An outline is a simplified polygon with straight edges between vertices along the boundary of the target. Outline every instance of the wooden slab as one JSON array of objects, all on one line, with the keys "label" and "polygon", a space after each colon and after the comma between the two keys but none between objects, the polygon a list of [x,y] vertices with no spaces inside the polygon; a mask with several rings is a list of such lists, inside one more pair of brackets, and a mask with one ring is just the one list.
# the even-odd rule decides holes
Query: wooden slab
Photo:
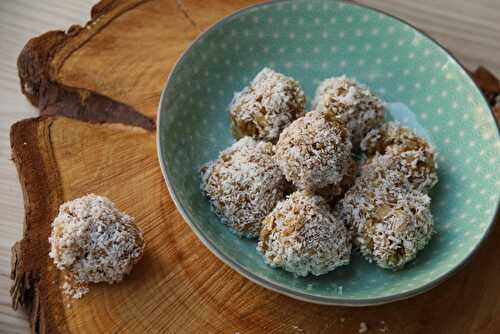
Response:
[{"label": "wooden slab", "polygon": [[[14,248],[12,276],[14,280],[12,292],[14,305],[30,307],[32,331],[43,333],[140,333],[148,332],[301,333],[356,333],[361,322],[366,322],[371,331],[387,328],[390,333],[466,333],[477,332],[492,333],[500,330],[500,293],[496,283],[500,270],[499,256],[500,227],[495,227],[491,236],[471,263],[454,277],[426,294],[405,301],[377,307],[355,309],[314,305],[290,299],[257,286],[222,264],[196,238],[177,212],[166,190],[156,158],[153,119],[163,82],[172,64],[191,39],[215,20],[244,5],[246,1],[137,1],[104,0],[94,7],[88,28],[75,27],[66,32],[51,32],[29,42],[18,60],[23,92],[44,114],[65,115],[87,121],[83,122],[58,116],[24,120],[13,126],[11,133],[12,152],[24,192],[26,213],[24,237]],[[61,203],[90,192],[108,196],[123,210],[135,217],[145,232],[147,246],[145,256],[124,283],[111,286],[98,284],[80,301],[69,300],[59,292],[60,277],[47,255],[50,224]],[[129,62],[138,54],[142,56],[141,62]],[[134,34],[127,35],[133,28],[143,32]],[[112,45],[121,52],[112,52],[107,46]],[[127,124],[94,124],[104,122]]]},{"label": "wooden slab", "polygon": [[256,2],[249,0],[226,1],[218,0],[196,1],[154,0],[103,0],[93,7],[90,20],[84,27],[72,26],[67,32],[52,31],[30,40],[19,56],[18,65],[22,91],[42,114],[51,115],[58,114],[89,121],[119,122],[153,129],[160,94],[170,69],[180,55],[200,32],[219,19],[236,10]]},{"label": "wooden slab", "polygon": [[[384,328],[383,320],[392,333],[450,333],[492,332],[500,327],[500,293],[497,282],[500,271],[500,247],[500,225],[495,228],[492,235],[471,263],[457,275],[429,293],[402,302],[376,307],[355,309],[314,305],[294,300],[255,285],[221,263],[199,242],[177,212],[168,194],[156,160],[154,134],[138,128],[114,124],[103,125],[86,123],[65,118],[44,117],[22,121],[13,126],[11,136],[12,147],[26,201],[26,215],[24,239],[16,245],[13,272],[15,302],[33,305],[31,316],[34,331],[42,333],[119,333],[170,332],[284,333],[290,332],[327,333],[355,333],[363,321],[374,329]],[[48,257],[50,224],[61,203],[91,192],[108,196],[123,210],[134,216],[145,232],[146,250],[144,258],[123,283],[111,286],[97,285],[81,300],[70,300],[60,292],[60,275]]]}]

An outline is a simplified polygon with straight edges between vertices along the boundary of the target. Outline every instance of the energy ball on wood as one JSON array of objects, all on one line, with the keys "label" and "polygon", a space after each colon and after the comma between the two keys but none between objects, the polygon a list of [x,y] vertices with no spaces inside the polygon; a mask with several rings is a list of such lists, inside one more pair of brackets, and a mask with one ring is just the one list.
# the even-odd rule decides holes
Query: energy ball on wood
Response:
[{"label": "energy ball on wood", "polygon": [[347,173],[352,162],[351,151],[352,146],[344,124],[329,112],[311,111],[303,117],[296,120],[283,131],[276,146],[276,160],[287,180],[291,182],[300,189],[315,190],[322,189],[326,187],[333,187],[340,184]]},{"label": "energy ball on wood", "polygon": [[305,104],[306,100],[303,90],[300,87],[298,82],[291,78],[276,72],[268,68],[264,68],[258,73],[249,86],[244,88],[241,92],[235,94],[230,106],[230,114],[232,122],[232,128],[234,136],[238,139],[245,136],[250,136],[256,139],[275,142],[283,129],[296,119],[304,115]]},{"label": "energy ball on wood", "polygon": [[214,210],[224,224],[228,226],[238,235],[250,238],[257,237],[260,231],[260,223],[274,207],[278,201],[284,198],[284,193],[288,185],[282,173],[274,160],[274,146],[268,142],[260,142],[248,137],[244,137],[227,149],[222,152],[217,160],[210,162],[202,168],[202,190],[209,199]]},{"label": "energy ball on wood", "polygon": [[407,263],[415,258],[418,252],[426,246],[434,233],[433,221],[430,209],[430,198],[426,194],[410,188],[404,184],[406,181],[400,172],[377,166],[371,170],[365,172],[357,178],[354,186],[346,192],[345,196],[338,204],[338,215],[343,223],[348,226],[352,234],[354,244],[358,247],[365,258],[383,268],[400,269]]},{"label": "energy ball on wood", "polygon": [[51,247],[49,255],[53,260],[56,267],[65,273],[68,279],[62,288],[76,299],[88,291],[87,284],[105,282],[110,284],[122,281],[125,275],[129,274],[133,266],[142,258],[144,247],[144,240],[142,231],[135,224],[133,218],[119,211],[111,201],[104,197],[89,194],[80,198],[67,202],[60,206],[59,213],[52,223],[52,232],[49,240]]},{"label": "energy ball on wood", "polygon": [[317,89],[313,103],[313,108],[322,111],[329,111],[335,113],[345,124],[350,134],[353,145],[357,147],[366,134],[371,130],[380,126],[384,121],[384,104],[379,98],[371,93],[369,89],[353,80],[344,76],[324,80]]},{"label": "energy ball on wood", "polygon": [[331,271],[338,267],[349,263],[351,248],[349,233],[346,227],[334,217],[325,201],[322,197],[303,191],[299,191],[290,195],[286,200],[279,202],[274,210],[263,220],[257,249],[264,256],[265,262],[273,267],[278,267],[301,276],[306,276],[310,273],[317,276]]},{"label": "energy ball on wood", "polygon": [[397,170],[405,175],[412,187],[418,190],[428,191],[438,182],[436,155],[434,148],[422,138],[418,137],[413,130],[402,126],[394,122],[388,122],[378,129],[370,131],[361,144],[361,149],[367,153],[369,165],[377,164],[389,169]]}]

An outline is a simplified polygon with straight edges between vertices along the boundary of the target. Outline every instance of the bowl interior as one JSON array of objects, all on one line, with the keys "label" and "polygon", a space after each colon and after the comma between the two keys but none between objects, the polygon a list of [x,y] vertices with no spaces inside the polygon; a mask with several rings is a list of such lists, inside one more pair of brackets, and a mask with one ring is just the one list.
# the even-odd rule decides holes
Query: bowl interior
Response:
[{"label": "bowl interior", "polygon": [[[215,253],[238,270],[262,284],[298,297],[318,302],[356,304],[378,303],[413,294],[429,287],[461,264],[478,245],[492,223],[499,197],[500,176],[497,158],[500,148],[496,124],[482,95],[462,68],[441,48],[421,33],[397,19],[363,7],[332,1],[299,1],[277,2],[256,6],[230,16],[217,24],[199,38],[182,57],[171,74],[161,102],[158,128],[159,154],[173,198],[191,226]],[[284,271],[267,266],[256,250],[256,242],[239,238],[221,224],[200,191],[199,169],[202,164],[217,157],[219,152],[233,143],[229,127],[228,107],[234,92],[241,90],[264,65],[298,79],[307,95],[309,107],[317,84],[325,78],[345,74],[367,85],[388,103],[388,117],[413,128],[432,142],[439,152],[439,182],[432,192],[432,207],[437,233],[427,248],[404,270],[396,272],[381,269],[354,254],[351,265],[319,277],[300,278]]]}]

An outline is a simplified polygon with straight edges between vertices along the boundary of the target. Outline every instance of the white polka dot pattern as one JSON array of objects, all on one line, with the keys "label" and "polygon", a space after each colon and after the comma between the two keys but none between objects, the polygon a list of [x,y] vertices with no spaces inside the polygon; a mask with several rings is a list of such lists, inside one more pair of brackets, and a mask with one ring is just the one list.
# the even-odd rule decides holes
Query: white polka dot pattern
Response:
[{"label": "white polka dot pattern", "polygon": [[[500,143],[496,126],[481,95],[463,70],[445,52],[424,36],[395,19],[358,6],[338,2],[298,0],[261,5],[230,17],[201,36],[178,63],[171,77],[161,106],[159,128],[160,150],[175,197],[193,226],[227,259],[260,279],[288,289],[300,295],[322,300],[357,301],[383,300],[392,296],[414,292],[444,275],[464,260],[480,241],[489,227],[499,199],[500,175],[497,157],[500,153]],[[437,234],[428,247],[408,268],[396,274],[381,269],[354,255],[351,265],[319,278],[297,278],[288,273],[267,267],[257,254],[253,242],[237,238],[220,225],[199,191],[199,167],[232,143],[228,115],[228,106],[234,91],[240,91],[263,66],[269,66],[300,81],[310,101],[319,82],[328,77],[346,74],[368,85],[388,103],[388,117],[414,128],[436,146],[439,153],[439,182],[431,194]]]}]

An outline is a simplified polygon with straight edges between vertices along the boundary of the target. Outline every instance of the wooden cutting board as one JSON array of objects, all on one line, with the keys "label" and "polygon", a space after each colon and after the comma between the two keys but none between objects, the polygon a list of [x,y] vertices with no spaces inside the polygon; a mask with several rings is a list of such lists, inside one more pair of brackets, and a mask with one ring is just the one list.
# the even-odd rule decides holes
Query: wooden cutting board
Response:
[{"label": "wooden cutting board", "polygon": [[[329,307],[300,302],[267,290],[250,282],[222,263],[201,244],[175,209],[167,191],[156,158],[154,124],[156,107],[164,81],[173,63],[194,37],[217,19],[251,2],[218,0],[177,2],[172,0],[143,1],[103,0],[93,8],[91,21],[84,27],[73,27],[67,32],[50,32],[30,41],[20,56],[18,65],[23,91],[44,116],[19,122],[11,128],[11,142],[14,160],[23,187],[26,211],[24,237],[13,249],[13,303],[29,308],[33,332],[45,333],[186,333],[356,333],[364,321],[371,332],[410,333],[491,333],[500,331],[500,292],[497,282],[500,271],[500,227],[496,226],[488,239],[471,262],[456,275],[431,291],[411,299],[387,305],[364,308]],[[93,286],[90,293],[80,300],[71,300],[61,294],[59,273],[48,258],[50,224],[61,203],[91,192],[108,196],[123,210],[135,217],[145,234],[147,248],[143,259],[124,282],[112,286],[101,284]],[[499,82],[482,70],[478,74],[484,89],[494,95],[500,92]]]}]

